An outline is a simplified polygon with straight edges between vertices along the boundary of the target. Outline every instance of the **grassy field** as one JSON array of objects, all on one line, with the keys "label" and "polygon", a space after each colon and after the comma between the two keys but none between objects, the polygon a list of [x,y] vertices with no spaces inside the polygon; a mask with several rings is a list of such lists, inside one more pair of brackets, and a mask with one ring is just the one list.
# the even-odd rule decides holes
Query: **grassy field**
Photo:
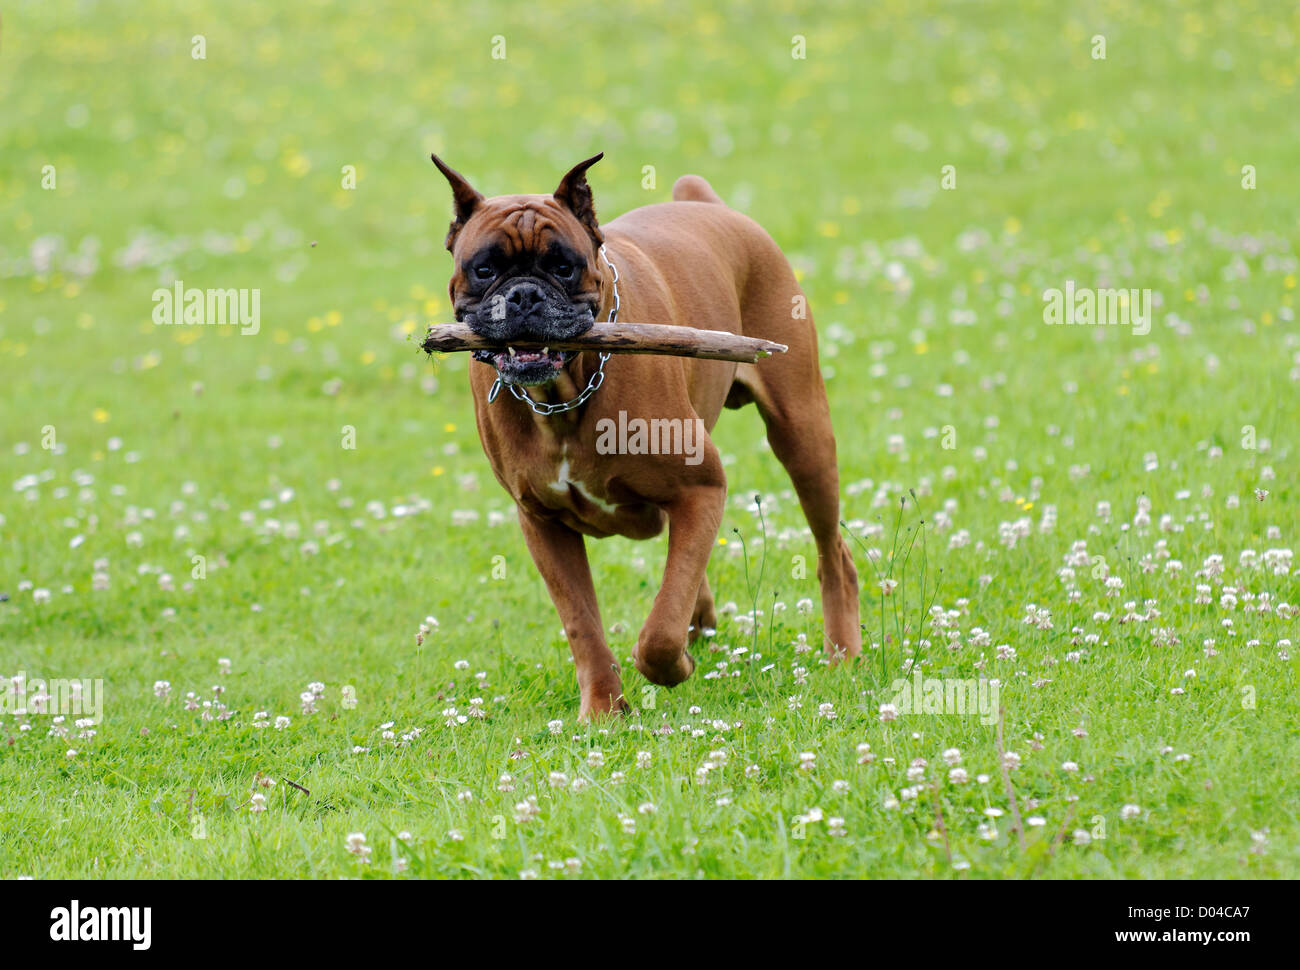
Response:
[{"label": "grassy field", "polygon": [[[0,677],[86,681],[103,715],[93,726],[9,691],[0,714],[0,877],[1295,877],[1300,874],[1297,542],[1300,339],[1297,334],[1300,7],[1280,2],[949,3],[701,4],[131,3],[7,3],[0,55]],[[732,493],[708,577],[727,614],[689,683],[658,693],[624,664],[633,718],[579,726],[573,668],[552,607],[476,438],[463,355],[430,362],[416,347],[427,322],[447,319],[449,190],[427,158],[435,150],[488,194],[549,190],[571,164],[602,149],[591,179],[603,218],[667,197],[677,175],[694,171],[769,230],[797,266],[817,320],[839,446],[845,520],[856,539],[868,647],[860,664],[833,670],[819,662],[814,547],[754,410],[725,413],[716,432]],[[666,543],[589,542],[611,646],[626,659],[658,586]],[[259,289],[260,328],[155,325],[153,291],[180,279],[187,287]],[[1151,290],[1151,328],[1046,325],[1043,291],[1068,285]],[[914,665],[925,677],[996,682],[1006,777],[993,717],[887,710]]]}]

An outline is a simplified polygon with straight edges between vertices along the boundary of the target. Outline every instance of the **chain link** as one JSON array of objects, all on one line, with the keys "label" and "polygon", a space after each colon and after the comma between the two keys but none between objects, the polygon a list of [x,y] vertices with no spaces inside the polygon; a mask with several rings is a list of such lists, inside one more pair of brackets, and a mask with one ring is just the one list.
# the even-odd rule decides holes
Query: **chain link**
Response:
[{"label": "chain link", "polygon": [[[574,398],[568,401],[556,404],[535,401],[516,384],[504,382],[499,375],[488,395],[489,404],[495,400],[502,386],[507,387],[515,398],[525,403],[537,414],[547,416],[567,412],[584,404],[600,387],[605,379],[604,366],[611,354],[603,352],[599,354],[599,364],[584,390]],[[610,312],[608,323],[615,323],[620,307],[620,300],[618,287],[619,277],[617,269],[609,259],[603,243],[598,253],[613,273],[613,305]]]}]

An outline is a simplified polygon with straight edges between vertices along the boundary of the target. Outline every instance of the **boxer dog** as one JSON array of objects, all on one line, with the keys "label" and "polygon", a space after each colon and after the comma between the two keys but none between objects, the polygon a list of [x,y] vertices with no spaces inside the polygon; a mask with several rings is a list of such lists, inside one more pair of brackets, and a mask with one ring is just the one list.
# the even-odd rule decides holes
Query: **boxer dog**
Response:
[{"label": "boxer dog", "polygon": [[550,194],[485,197],[435,155],[432,160],[452,186],[455,215],[444,243],[455,263],[448,288],[456,319],[501,344],[573,337],[618,315],[621,320],[727,331],[786,344],[789,352],[752,364],[663,356],[557,352],[476,351],[469,369],[477,429],[495,476],[515,501],[524,539],[562,622],[574,658],[581,699],[580,720],[627,710],[617,659],[608,645],[583,537],[651,538],[668,528],[668,552],[662,583],[634,649],[635,666],[648,680],[671,688],[689,678],[696,664],[687,646],[718,621],[705,570],[722,521],[727,485],[718,451],[705,432],[686,457],[665,432],[661,447],[609,448],[611,426],[639,418],[653,429],[712,429],[722,409],[756,404],[773,452],[789,474],[816,543],[826,650],[832,661],[859,656],[861,648],[857,572],[841,531],[836,447],[818,357],[815,327],[795,275],[778,245],[755,221],[729,208],[703,178],[686,174],[674,184],[671,202],[646,205],[601,226],[585,173],[604,153],[577,164]]}]

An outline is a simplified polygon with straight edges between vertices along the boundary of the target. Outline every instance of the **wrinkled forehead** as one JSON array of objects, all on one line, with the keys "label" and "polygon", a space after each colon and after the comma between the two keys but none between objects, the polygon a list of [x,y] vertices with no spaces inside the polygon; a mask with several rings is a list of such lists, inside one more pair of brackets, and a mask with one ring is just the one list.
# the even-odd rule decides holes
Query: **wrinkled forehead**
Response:
[{"label": "wrinkled forehead", "polygon": [[507,259],[523,253],[544,253],[558,243],[581,257],[589,245],[587,234],[573,214],[548,195],[513,195],[489,198],[480,204],[467,224],[457,247],[461,254],[468,256],[490,246],[499,247]]}]

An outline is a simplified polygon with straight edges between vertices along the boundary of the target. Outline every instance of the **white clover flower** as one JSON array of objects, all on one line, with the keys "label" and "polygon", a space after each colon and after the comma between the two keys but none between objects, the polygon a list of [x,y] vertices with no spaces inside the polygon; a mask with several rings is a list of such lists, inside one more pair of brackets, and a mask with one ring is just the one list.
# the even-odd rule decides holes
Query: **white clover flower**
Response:
[{"label": "white clover flower", "polygon": [[540,815],[540,808],[537,802],[536,796],[531,795],[526,797],[524,801],[517,803],[514,808],[514,819],[517,824],[524,824],[534,819]]},{"label": "white clover flower", "polygon": [[363,863],[368,863],[371,851],[370,847],[366,844],[366,837],[364,833],[350,833],[347,837],[345,843],[348,851],[355,856]]}]

